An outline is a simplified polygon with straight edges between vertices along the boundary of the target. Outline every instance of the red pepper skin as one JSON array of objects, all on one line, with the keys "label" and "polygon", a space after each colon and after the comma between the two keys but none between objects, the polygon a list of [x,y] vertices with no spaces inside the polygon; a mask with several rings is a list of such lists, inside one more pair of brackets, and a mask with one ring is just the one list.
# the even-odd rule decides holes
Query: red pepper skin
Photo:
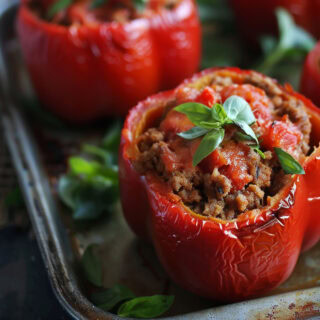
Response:
[{"label": "red pepper skin", "polygon": [[300,85],[300,89],[303,94],[309,98],[318,106],[320,106],[320,90],[319,92],[320,84],[320,42],[318,42],[311,52],[308,55],[305,60],[301,78]]},{"label": "red pepper skin", "polygon": [[258,0],[260,1],[252,0],[230,0],[231,6],[234,12],[238,27],[240,30],[242,35],[248,40],[253,41],[257,41],[259,37],[263,35],[277,32],[277,23],[275,15],[275,11],[279,6],[289,11],[293,16],[297,24],[301,26],[318,37],[320,36],[320,28],[318,22],[318,18],[320,10],[320,4],[317,4],[318,0]]},{"label": "red pepper skin", "polygon": [[[151,126],[160,115],[164,107],[174,97],[174,90],[153,96],[140,103],[130,111],[123,129],[120,150],[120,191],[125,218],[137,235],[151,240],[164,267],[172,279],[184,288],[202,296],[225,302],[236,301],[261,295],[276,287],[288,278],[294,267],[301,251],[308,249],[320,239],[320,216],[318,212],[320,189],[320,148],[316,149],[304,163],[305,175],[296,175],[291,184],[287,186],[280,198],[269,210],[263,210],[255,216],[251,212],[241,216],[236,220],[227,221],[211,218],[206,218],[193,212],[182,204],[180,198],[171,192],[167,185],[151,173],[142,176],[137,173],[132,165],[131,160],[137,150],[135,140],[145,128]],[[320,138],[320,111],[309,100],[293,92],[290,86],[282,88],[302,100],[306,105],[313,125],[312,142],[318,145]],[[184,84],[195,81],[217,69],[209,69],[188,80]],[[233,68],[228,69],[240,74],[246,72]]]},{"label": "red pepper skin", "polygon": [[[136,19],[124,24],[116,23],[85,22],[81,25],[72,25],[67,27],[47,22],[37,17],[27,6],[28,0],[23,1],[18,14],[17,28],[22,50],[34,87],[39,98],[45,107],[61,117],[75,123],[87,122],[104,116],[115,115],[125,116],[127,111],[139,101],[157,91],[173,87],[196,71],[199,65],[201,48],[201,33],[196,6],[193,0],[182,0],[173,10],[156,12],[149,18]],[[77,10],[85,17],[88,3],[79,4]]]}]

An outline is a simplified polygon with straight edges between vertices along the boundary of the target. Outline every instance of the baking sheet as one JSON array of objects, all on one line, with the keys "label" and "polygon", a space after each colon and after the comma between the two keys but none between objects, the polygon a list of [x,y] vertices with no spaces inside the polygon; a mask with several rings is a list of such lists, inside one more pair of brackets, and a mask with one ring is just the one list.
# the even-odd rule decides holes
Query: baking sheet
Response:
[{"label": "baking sheet", "polygon": [[213,302],[188,293],[171,282],[160,265],[151,246],[137,239],[127,226],[122,216],[119,202],[113,213],[85,230],[76,226],[65,208],[59,202],[56,195],[56,185],[58,176],[66,169],[65,160],[67,156],[75,152],[83,141],[93,141],[101,137],[105,129],[103,125],[94,130],[74,128],[57,129],[46,123],[34,121],[23,112],[21,102],[33,96],[29,81],[21,59],[19,47],[14,30],[14,22],[17,0],[3,5],[0,20],[0,47],[1,53],[0,64],[1,86],[1,119],[6,139],[19,179],[49,276],[57,297],[68,312],[76,319],[119,319],[118,317],[97,308],[87,299],[88,289],[79,269],[79,258],[88,244],[95,243],[99,244],[98,254],[102,257],[104,274],[103,282],[106,287],[119,283],[129,286],[137,295],[148,295],[157,293],[174,294],[176,298],[173,308],[164,316],[173,319],[300,319],[320,316],[320,244],[301,256],[292,276],[280,287],[275,290],[267,297],[230,305],[220,306]]}]

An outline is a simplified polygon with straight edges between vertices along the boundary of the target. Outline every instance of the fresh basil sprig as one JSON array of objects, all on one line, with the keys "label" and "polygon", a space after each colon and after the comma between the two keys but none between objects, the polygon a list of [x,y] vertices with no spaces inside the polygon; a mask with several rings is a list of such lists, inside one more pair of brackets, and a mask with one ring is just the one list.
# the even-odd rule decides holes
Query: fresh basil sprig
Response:
[{"label": "fresh basil sprig", "polygon": [[[172,305],[174,300],[174,296],[164,295],[157,295],[138,297],[128,288],[123,285],[116,284],[111,288],[98,292],[93,293],[91,296],[91,301],[100,308],[106,311],[114,311],[121,317],[148,318],[154,318],[159,316],[168,310]],[[102,286],[102,265],[100,259],[95,253],[96,244],[92,244],[87,247],[81,259],[83,271],[87,279],[90,283],[100,287]]]},{"label": "fresh basil sprig", "polygon": [[275,152],[277,156],[281,166],[283,170],[286,174],[305,174],[305,172],[303,168],[300,164],[300,163],[295,160],[291,155],[280,148],[274,148]]},{"label": "fresh basil sprig", "polygon": [[261,155],[263,154],[259,147],[259,142],[254,132],[250,127],[256,120],[249,104],[243,98],[234,95],[228,98],[223,105],[219,104],[216,104],[211,108],[199,103],[189,102],[175,107],[175,110],[186,115],[192,123],[196,125],[196,126],[185,132],[178,133],[179,136],[185,139],[193,139],[204,136],[193,158],[193,165],[195,166],[216,149],[220,145],[224,138],[225,132],[224,126],[231,124],[238,126],[245,134],[247,136],[255,142],[254,149],[256,151]]},{"label": "fresh basil sprig", "polygon": [[276,14],[279,30],[279,38],[278,42],[274,37],[264,37],[261,41],[262,47],[265,53],[265,57],[263,61],[256,69],[261,72],[266,73],[270,73],[273,67],[279,64],[279,62],[290,56],[299,54],[305,56],[314,46],[316,42],[314,38],[307,32],[303,29],[296,25],[291,15],[285,10],[281,8],[276,9]]},{"label": "fresh basil sprig", "polygon": [[95,255],[94,251],[97,246],[96,244],[90,244],[86,249],[83,255],[81,260],[82,268],[86,277],[88,281],[94,285],[99,287],[102,286],[102,265],[100,259]]},{"label": "fresh basil sprig", "polygon": [[61,11],[66,9],[72,4],[73,0],[59,0],[55,2],[49,7],[49,8],[47,12],[47,18],[51,20],[57,13]]},{"label": "fresh basil sprig", "polygon": [[69,172],[59,178],[58,191],[60,198],[73,212],[73,219],[77,221],[89,220],[93,220],[99,217],[104,213],[110,211],[118,198],[118,167],[117,162],[119,142],[120,142],[121,122],[116,122],[108,131],[105,137],[100,145],[92,145],[87,144],[83,146],[81,156],[73,156],[68,159],[69,165]]},{"label": "fresh basil sprig", "polygon": [[128,301],[121,305],[118,310],[118,314],[120,317],[124,317],[143,318],[148,319],[160,316],[162,314],[168,310],[172,305],[174,301],[174,296],[160,295],[152,295],[154,296],[139,297]]},{"label": "fresh basil sprig", "polygon": [[112,287],[112,288],[104,290],[104,291],[93,293],[91,297],[92,302],[101,309],[106,311],[110,311],[115,307],[121,302],[136,298],[135,294],[128,288],[127,287],[122,285],[117,284]]}]

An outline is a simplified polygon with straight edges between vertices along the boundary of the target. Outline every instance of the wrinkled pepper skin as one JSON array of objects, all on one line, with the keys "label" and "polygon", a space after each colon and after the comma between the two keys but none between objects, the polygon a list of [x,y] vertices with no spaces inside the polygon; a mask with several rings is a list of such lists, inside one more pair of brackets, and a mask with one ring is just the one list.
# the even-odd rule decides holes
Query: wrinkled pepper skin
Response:
[{"label": "wrinkled pepper skin", "polygon": [[[183,205],[179,197],[173,193],[165,183],[151,173],[141,176],[134,169],[131,160],[137,150],[135,139],[160,116],[164,107],[174,95],[173,91],[152,96],[132,109],[126,120],[122,133],[120,153],[120,184],[122,205],[125,217],[132,230],[139,236],[151,240],[164,267],[172,279],[182,287],[202,296],[225,302],[237,301],[262,295],[279,285],[288,278],[295,266],[300,252],[309,248],[320,239],[320,217],[319,213],[320,197],[320,148],[314,150],[312,154],[303,164],[306,174],[294,176],[292,183],[288,185],[271,209],[262,211],[255,216],[249,212],[240,216],[236,220],[228,221],[200,216]],[[305,101],[313,125],[312,144],[318,147],[320,139],[320,112],[310,101],[294,92],[289,85],[283,89]],[[208,69],[184,83],[196,81],[216,69]],[[232,70],[240,73],[245,71],[233,68]]]},{"label": "wrinkled pepper skin", "polygon": [[242,34],[247,40],[254,41],[258,41],[260,36],[277,32],[277,23],[275,15],[275,10],[279,7],[286,9],[294,18],[297,24],[313,34],[316,38],[320,36],[320,26],[318,22],[320,10],[320,2],[316,0],[258,0],[260,1],[252,0],[229,0],[232,8],[234,12],[238,27]]},{"label": "wrinkled pepper skin", "polygon": [[201,47],[201,33],[196,6],[193,0],[182,0],[174,9],[157,11],[151,17],[132,20],[126,23],[86,22],[87,1],[79,4],[77,9],[84,22],[80,25],[64,26],[47,22],[37,17],[28,7],[29,0],[23,0],[18,15],[17,28],[23,54],[34,88],[40,100],[45,107],[59,116],[72,122],[79,123],[87,122],[108,115],[126,115],[127,111],[139,101],[160,90],[170,89],[195,72],[199,66]]}]

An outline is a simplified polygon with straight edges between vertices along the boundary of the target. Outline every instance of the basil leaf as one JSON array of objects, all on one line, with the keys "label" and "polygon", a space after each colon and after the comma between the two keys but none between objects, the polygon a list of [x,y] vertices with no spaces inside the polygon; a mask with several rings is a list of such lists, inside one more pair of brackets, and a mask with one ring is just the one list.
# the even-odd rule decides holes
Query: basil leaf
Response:
[{"label": "basil leaf", "polygon": [[260,155],[262,159],[265,159],[266,157],[262,150],[260,149],[258,145],[251,146],[250,144],[250,148],[251,148],[255,151]]},{"label": "basil leaf", "polygon": [[178,106],[173,109],[184,114],[188,117],[188,118],[194,125],[199,126],[202,121],[209,122],[212,120],[211,113],[211,109],[203,104],[190,102],[189,103],[185,103]]},{"label": "basil leaf", "polygon": [[258,140],[253,130],[252,129],[246,122],[242,121],[235,121],[234,124],[238,126],[244,131],[246,135],[250,136],[256,143],[258,146],[259,144]]},{"label": "basil leaf", "polygon": [[94,160],[88,160],[78,156],[69,158],[70,172],[60,177],[58,185],[58,194],[63,203],[72,209],[72,216],[78,223],[83,220],[87,221],[96,219],[104,213],[109,213],[112,209],[113,204],[116,202],[119,196],[118,183],[118,174],[117,157],[120,138],[121,125],[118,121],[110,129],[103,141],[104,146],[88,145],[84,145],[82,149],[88,157],[94,158]]},{"label": "basil leaf", "polygon": [[235,136],[238,141],[255,141],[255,139],[248,135],[241,132],[236,132]]},{"label": "basil leaf", "polygon": [[270,74],[273,68],[281,61],[289,55],[293,53],[298,54],[303,58],[314,46],[316,41],[312,36],[300,27],[296,25],[292,17],[286,10],[280,8],[276,10],[276,15],[278,23],[279,29],[279,41],[277,42],[270,37],[262,39],[262,46],[266,55],[263,61],[256,69],[261,72]]},{"label": "basil leaf", "polygon": [[122,126],[122,122],[119,120],[117,120],[110,128],[103,139],[102,144],[102,148],[111,151],[118,153],[118,148],[120,143]]},{"label": "basil leaf", "polygon": [[86,249],[82,257],[81,262],[82,267],[88,281],[95,285],[96,286],[102,286],[102,267],[100,259],[95,255],[94,250],[97,246],[96,244],[90,244]]},{"label": "basil leaf", "polygon": [[49,8],[47,12],[47,18],[50,19],[51,19],[59,12],[66,9],[72,4],[73,0],[59,0],[55,2],[49,7]]},{"label": "basil leaf", "polygon": [[249,125],[253,124],[256,120],[250,106],[246,100],[241,97],[234,95],[233,95],[226,100],[223,105],[224,108],[228,117],[232,120],[236,122],[243,122]]},{"label": "basil leaf", "polygon": [[223,124],[219,122],[211,122],[201,121],[200,124],[201,127],[206,129],[209,130],[213,129],[217,129],[221,128]]},{"label": "basil leaf", "polygon": [[138,11],[142,11],[144,9],[147,2],[147,0],[133,0],[134,5],[135,7]]},{"label": "basil leaf", "polygon": [[107,3],[109,1],[107,0],[94,0],[91,2],[90,9],[92,10],[97,8]]},{"label": "basil leaf", "polygon": [[212,119],[216,121],[217,122],[223,122],[227,119],[227,115],[225,110],[223,106],[220,104],[215,104],[212,108],[211,110],[212,114]]},{"label": "basil leaf", "polygon": [[196,127],[191,128],[191,129],[184,132],[181,132],[177,134],[179,136],[185,139],[190,140],[197,138],[206,134],[208,131],[207,129],[195,126]]},{"label": "basil leaf", "polygon": [[286,174],[305,174],[305,172],[303,168],[299,163],[299,162],[294,159],[291,155],[280,148],[274,148],[274,149],[279,161],[282,168]]},{"label": "basil leaf", "polygon": [[136,297],[134,293],[128,288],[127,287],[122,285],[117,284],[112,287],[112,288],[105,290],[101,292],[93,293],[91,297],[92,302],[101,309],[106,311],[110,311],[111,310],[118,304],[123,301],[135,298]]},{"label": "basil leaf", "polygon": [[174,296],[154,295],[155,296],[143,297],[139,297],[131,300],[121,305],[118,311],[118,316],[122,317],[145,318],[153,318],[159,316],[168,310],[172,305],[174,300]]},{"label": "basil leaf", "polygon": [[224,138],[224,133],[225,133],[224,129],[220,129],[216,130],[213,130],[207,133],[202,140],[199,146],[194,155],[193,160],[193,166],[195,166],[198,164],[211,153],[220,145]]}]

